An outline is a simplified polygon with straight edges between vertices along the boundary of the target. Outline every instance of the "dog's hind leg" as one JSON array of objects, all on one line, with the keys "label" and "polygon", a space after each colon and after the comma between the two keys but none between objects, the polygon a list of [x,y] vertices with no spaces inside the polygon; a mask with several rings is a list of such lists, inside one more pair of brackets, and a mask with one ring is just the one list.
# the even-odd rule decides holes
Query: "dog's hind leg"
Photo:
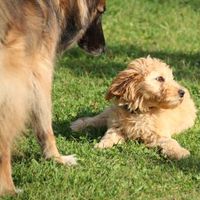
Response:
[{"label": "dog's hind leg", "polygon": [[105,134],[100,141],[100,142],[95,145],[96,148],[100,148],[101,149],[106,148],[110,148],[114,145],[116,144],[120,144],[124,142],[125,141],[125,137],[120,133],[120,131],[114,128],[109,128],[106,132]]},{"label": "dog's hind leg", "polygon": [[[49,69],[43,66],[39,72],[33,78],[33,98],[34,98],[33,102],[34,102],[32,107],[32,124],[34,129],[40,145],[41,145],[45,158],[48,159],[52,158],[56,160],[58,162],[64,164],[71,165],[75,165],[76,163],[76,159],[73,155],[65,156],[60,155],[57,148],[55,138],[52,127],[51,104],[51,72],[48,71]],[[42,71],[42,69],[46,69],[46,71]]]},{"label": "dog's hind leg", "polygon": [[[16,192],[14,184],[11,175],[12,174],[11,169],[11,151],[12,145],[16,138],[20,133],[24,129],[27,118],[27,114],[29,110],[28,106],[29,100],[29,94],[27,88],[26,82],[21,82],[21,78],[20,73],[13,74],[9,73],[10,76],[9,79],[4,79],[0,76],[0,89],[1,93],[0,102],[0,196],[6,194],[15,194]],[[7,72],[2,75],[7,76]]]},{"label": "dog's hind leg", "polygon": [[70,127],[72,130],[77,132],[82,130],[88,127],[102,127],[107,125],[108,115],[109,117],[110,108],[108,108],[101,113],[93,117],[86,117],[80,118],[73,122],[72,122]]},{"label": "dog's hind leg", "polygon": [[161,149],[161,153],[165,154],[166,155],[171,159],[173,159],[180,160],[180,159],[188,157],[190,154],[190,152],[186,149],[182,147],[181,146],[177,141],[171,138],[165,137],[160,137],[153,146],[156,146],[160,148]]}]

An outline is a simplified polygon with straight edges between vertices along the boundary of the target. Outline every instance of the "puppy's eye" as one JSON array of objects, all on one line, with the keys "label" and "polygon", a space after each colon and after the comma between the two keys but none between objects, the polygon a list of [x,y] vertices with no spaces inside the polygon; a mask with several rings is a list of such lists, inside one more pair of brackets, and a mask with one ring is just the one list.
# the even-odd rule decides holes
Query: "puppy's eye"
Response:
[{"label": "puppy's eye", "polygon": [[165,81],[164,77],[160,76],[155,79],[160,82],[164,82]]}]

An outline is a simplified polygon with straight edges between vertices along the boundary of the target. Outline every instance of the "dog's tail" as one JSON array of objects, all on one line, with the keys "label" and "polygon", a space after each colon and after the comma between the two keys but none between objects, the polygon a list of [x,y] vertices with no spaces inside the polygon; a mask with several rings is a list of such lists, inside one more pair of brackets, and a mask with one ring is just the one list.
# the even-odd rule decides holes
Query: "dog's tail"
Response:
[{"label": "dog's tail", "polygon": [[77,132],[82,130],[88,127],[102,127],[107,125],[107,120],[109,115],[110,109],[111,108],[108,108],[101,113],[93,117],[86,117],[80,118],[73,122],[72,122],[70,127],[72,130]]}]

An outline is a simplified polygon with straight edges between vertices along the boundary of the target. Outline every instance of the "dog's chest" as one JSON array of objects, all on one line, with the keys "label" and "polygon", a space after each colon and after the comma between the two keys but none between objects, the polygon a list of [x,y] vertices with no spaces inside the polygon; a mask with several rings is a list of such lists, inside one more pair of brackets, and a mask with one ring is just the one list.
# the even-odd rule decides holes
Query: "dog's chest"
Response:
[{"label": "dog's chest", "polygon": [[148,114],[137,114],[120,111],[119,111],[112,116],[112,121],[114,126],[118,126],[123,134],[124,135],[129,139],[136,139],[147,140],[145,139],[150,138],[154,137],[155,134],[156,136],[156,119],[154,115]]},{"label": "dog's chest", "polygon": [[152,135],[152,132],[154,132],[155,126],[155,125],[154,121],[153,116],[145,114],[146,115],[141,114],[137,115],[138,114],[134,114],[128,118],[127,122],[123,123],[123,128],[127,134],[128,138],[133,139],[143,139]]}]

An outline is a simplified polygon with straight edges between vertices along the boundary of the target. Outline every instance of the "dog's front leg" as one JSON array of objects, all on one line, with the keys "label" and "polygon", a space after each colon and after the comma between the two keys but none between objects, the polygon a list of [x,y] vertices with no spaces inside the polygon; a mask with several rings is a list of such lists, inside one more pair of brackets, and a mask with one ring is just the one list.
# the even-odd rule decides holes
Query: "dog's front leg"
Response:
[{"label": "dog's front leg", "polygon": [[171,159],[173,159],[180,160],[180,159],[188,157],[190,154],[190,152],[186,149],[182,147],[181,146],[177,141],[171,138],[166,137],[162,137],[158,139],[156,145],[157,146],[161,148],[161,152],[166,155]]},{"label": "dog's front leg", "polygon": [[64,164],[71,165],[75,165],[76,163],[76,158],[72,155],[64,156],[60,155],[56,146],[56,142],[52,127],[51,106],[51,72],[49,73],[42,73],[40,70],[40,76],[36,76],[34,77],[33,86],[33,97],[32,120],[32,124],[35,130],[36,135],[41,146],[45,157],[46,159],[52,158],[56,160],[58,162]]},{"label": "dog's front leg", "polygon": [[16,192],[14,184],[12,179],[11,172],[11,155],[9,145],[9,144],[5,143],[7,142],[3,143],[1,141],[0,148],[0,196],[7,194],[15,194]]},{"label": "dog's front leg", "polygon": [[106,132],[102,139],[101,138],[100,142],[95,145],[96,148],[100,148],[101,149],[106,148],[110,148],[114,145],[116,144],[120,144],[124,142],[125,140],[124,136],[120,133],[120,131],[115,128],[109,128]]}]

